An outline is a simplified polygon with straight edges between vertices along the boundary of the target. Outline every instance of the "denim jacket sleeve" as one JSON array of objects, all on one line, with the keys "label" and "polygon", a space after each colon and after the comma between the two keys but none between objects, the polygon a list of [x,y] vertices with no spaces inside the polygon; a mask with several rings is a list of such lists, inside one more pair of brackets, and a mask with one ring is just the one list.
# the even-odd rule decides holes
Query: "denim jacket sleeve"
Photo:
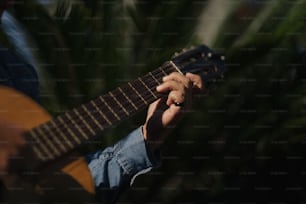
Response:
[{"label": "denim jacket sleeve", "polygon": [[136,176],[148,172],[154,167],[158,166],[160,162],[160,157],[159,152],[153,155],[148,149],[143,136],[141,127],[139,127],[114,145],[103,150],[98,151],[86,156],[90,170],[96,186],[96,191],[97,199],[109,203],[115,202],[120,192],[131,186]]}]

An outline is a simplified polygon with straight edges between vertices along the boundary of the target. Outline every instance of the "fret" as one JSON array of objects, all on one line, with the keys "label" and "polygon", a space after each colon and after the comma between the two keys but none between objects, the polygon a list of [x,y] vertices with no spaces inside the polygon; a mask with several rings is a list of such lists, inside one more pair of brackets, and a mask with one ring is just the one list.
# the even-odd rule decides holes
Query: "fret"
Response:
[{"label": "fret", "polygon": [[54,135],[53,134],[54,132],[50,130],[50,129],[46,123],[41,126],[44,127],[48,132],[52,133],[51,136],[55,139],[57,144],[64,150],[65,153],[67,150],[63,145],[61,141]]},{"label": "fret", "polygon": [[88,130],[89,128],[89,130],[92,134],[93,135],[97,134],[96,133],[89,125],[79,113],[76,109],[73,110],[74,112],[80,119],[87,128]]},{"label": "fret", "polygon": [[166,76],[170,74],[166,73],[162,67],[159,67],[159,68],[162,72],[163,74],[164,72],[164,76]]},{"label": "fret", "polygon": [[69,133],[72,137],[77,143],[78,144],[82,143],[81,142],[71,129],[67,126],[65,122],[61,117],[60,115],[57,119],[58,119],[61,124],[64,124],[62,125],[66,128],[64,129],[67,129]]},{"label": "fret", "polygon": [[85,139],[88,139],[88,137],[83,131],[81,127],[80,129],[80,127],[72,118],[69,114],[70,113],[66,113],[64,114],[69,120],[70,121],[71,121],[74,126],[81,134]]},{"label": "fret", "polygon": [[153,72],[149,72],[149,74],[158,85],[161,84],[158,80],[152,73]]},{"label": "fret", "polygon": [[111,121],[105,116],[106,115],[102,113],[104,112],[101,112],[99,108],[97,106],[94,101],[91,101],[91,103],[98,112],[105,120],[110,126],[112,125]]},{"label": "fret", "polygon": [[169,62],[173,68],[175,68],[176,71],[183,75],[184,75],[174,62],[172,60]]},{"label": "fret", "polygon": [[37,141],[39,140],[34,138],[38,138],[37,137],[36,133],[32,132],[35,130],[33,129],[24,134],[24,135],[26,142],[30,147],[33,151],[33,152],[36,156],[36,157],[42,161],[46,161],[48,157],[47,157],[43,155],[49,151],[43,149],[47,147],[45,147],[41,145],[42,144]]},{"label": "fret", "polygon": [[88,110],[85,105],[80,106],[83,108],[83,109],[92,120],[97,126],[97,128],[98,126],[100,130],[103,130],[104,129],[101,125],[92,115]]},{"label": "fret", "polygon": [[[135,106],[136,106],[137,110],[141,109],[143,107],[147,106],[147,105],[143,100],[147,101],[140,95],[139,91],[137,94],[134,89],[133,90],[129,84],[126,84],[126,85],[122,87],[122,91],[125,92],[126,96],[132,101]],[[135,82],[131,82],[131,85],[134,87],[134,85],[132,85]]]},{"label": "fret", "polygon": [[34,131],[37,128],[30,130],[29,133],[32,137],[33,138],[35,139],[37,143],[47,155],[46,156],[45,158],[43,155],[44,160],[45,160],[47,156],[47,159],[51,158],[52,159],[54,158],[53,154],[48,149],[40,139]]},{"label": "fret", "polygon": [[158,81],[160,80],[161,82],[161,77],[163,76],[159,76],[160,74],[160,72],[156,72],[156,71],[155,69],[155,74],[158,76],[154,76],[151,72],[142,77],[143,81],[154,95],[156,96],[155,99],[158,98],[162,97],[162,94],[157,92],[156,87],[162,83]]},{"label": "fret", "polygon": [[142,82],[141,84],[141,81],[137,79],[138,80],[133,81],[132,84],[133,86],[137,88],[138,93],[140,93],[142,97],[146,102],[146,105],[150,104],[150,103],[155,100],[152,100],[156,98],[150,93],[150,92],[143,84]]},{"label": "fret", "polygon": [[32,149],[36,155],[40,160],[45,161],[46,159],[43,155],[41,151],[36,147],[38,146],[33,146]]},{"label": "fret", "polygon": [[72,149],[74,146],[71,142],[62,132],[62,131],[59,130],[58,127],[54,121],[55,120],[51,120],[50,122],[53,126],[55,129],[64,140],[66,144],[67,143]]},{"label": "fret", "polygon": [[176,64],[173,64],[175,63],[171,61],[167,64],[165,64],[167,65],[163,68],[166,73],[168,73],[167,75],[171,74],[173,72],[177,72],[182,74],[181,70],[180,70]]},{"label": "fret", "polygon": [[126,114],[127,116],[130,115],[129,113],[118,100],[113,94],[112,92],[109,93],[110,95],[116,102],[120,107]]},{"label": "fret", "polygon": [[113,115],[119,120],[121,119],[114,111],[110,106],[104,99],[101,95],[99,98],[104,104],[105,104],[108,109],[109,110],[110,110]]},{"label": "fret", "polygon": [[138,109],[136,106],[131,100],[123,91],[120,86],[118,89],[122,94],[125,98],[125,99],[129,101],[129,103],[133,106],[135,110],[139,110]]},{"label": "fret", "polygon": [[[124,115],[124,116],[128,117],[134,114],[141,106],[145,106],[145,104],[143,104],[141,99],[136,95],[130,87],[125,85],[120,88],[122,90],[120,91],[118,87],[113,93],[115,95],[119,102],[121,102],[122,106],[127,110],[129,114],[128,116]],[[121,112],[123,114],[124,114],[122,110]],[[140,101],[141,105],[139,103]]]},{"label": "fret", "polygon": [[[56,153],[54,154],[59,155],[61,154],[51,141],[49,139],[47,135],[47,134],[44,133],[41,128],[42,128],[42,126],[38,126],[36,129],[41,136],[41,137],[38,138],[45,138],[44,142],[45,140],[48,146],[49,145],[50,148],[51,146],[51,149]],[[50,133],[52,133],[51,131]]]},{"label": "fret", "polygon": [[138,80],[145,86],[143,87],[147,87],[145,88],[150,92],[152,96],[156,99],[158,98],[152,91],[143,81],[141,78],[138,78]]},{"label": "fret", "polygon": [[148,104],[148,103],[142,96],[132,85],[129,81],[128,84],[133,90],[142,100],[147,106]]}]

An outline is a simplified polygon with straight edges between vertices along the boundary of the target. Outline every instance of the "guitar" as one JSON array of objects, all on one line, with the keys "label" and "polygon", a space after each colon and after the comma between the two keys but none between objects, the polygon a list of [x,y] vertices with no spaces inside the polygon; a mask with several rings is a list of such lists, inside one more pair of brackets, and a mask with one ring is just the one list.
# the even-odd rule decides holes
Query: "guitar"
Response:
[{"label": "guitar", "polygon": [[[171,60],[166,62],[158,68],[137,79],[94,99],[55,118],[53,118],[42,108],[26,96],[8,87],[0,87],[0,119],[19,126],[27,130],[24,134],[27,143],[26,148],[22,155],[28,164],[16,167],[19,171],[18,180],[14,176],[15,185],[9,186],[7,192],[2,194],[8,198],[4,198],[15,202],[18,197],[25,201],[24,195],[28,196],[31,202],[33,192],[35,198],[45,196],[54,200],[63,202],[63,196],[66,196],[68,200],[75,199],[75,203],[91,200],[95,192],[95,188],[84,158],[78,155],[71,154],[75,148],[91,140],[93,140],[104,130],[114,126],[146,107],[151,103],[164,96],[156,91],[156,86],[162,83],[162,77],[168,75],[173,72],[179,72],[183,74],[189,72],[201,75],[205,88],[206,89],[223,77],[224,69],[224,56],[211,50],[203,45],[198,47],[186,50],[176,54]],[[16,160],[11,162],[18,164],[18,157]],[[20,192],[20,196],[15,195]]]}]

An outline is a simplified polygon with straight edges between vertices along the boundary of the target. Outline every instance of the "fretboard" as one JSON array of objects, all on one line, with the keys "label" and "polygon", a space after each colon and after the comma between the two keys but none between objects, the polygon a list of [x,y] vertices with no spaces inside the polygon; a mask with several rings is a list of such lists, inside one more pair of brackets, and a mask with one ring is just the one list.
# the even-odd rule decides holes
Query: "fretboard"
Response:
[{"label": "fretboard", "polygon": [[151,103],[162,96],[161,94],[157,93],[156,86],[162,82],[162,77],[178,70],[169,63],[165,63],[164,65],[153,71],[106,94],[86,103],[63,114],[48,122],[34,128],[27,133],[27,139],[32,145],[33,150],[37,157],[42,162],[51,161],[58,158],[87,141],[92,140],[104,130],[111,127],[128,118],[146,107]]}]

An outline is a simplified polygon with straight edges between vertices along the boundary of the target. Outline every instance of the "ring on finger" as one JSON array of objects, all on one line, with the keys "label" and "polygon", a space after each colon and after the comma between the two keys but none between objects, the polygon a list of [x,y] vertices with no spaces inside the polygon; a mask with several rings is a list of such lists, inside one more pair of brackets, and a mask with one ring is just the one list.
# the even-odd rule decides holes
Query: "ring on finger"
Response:
[{"label": "ring on finger", "polygon": [[183,107],[184,106],[184,102],[179,103],[181,102],[174,102],[174,105],[178,107]]}]

